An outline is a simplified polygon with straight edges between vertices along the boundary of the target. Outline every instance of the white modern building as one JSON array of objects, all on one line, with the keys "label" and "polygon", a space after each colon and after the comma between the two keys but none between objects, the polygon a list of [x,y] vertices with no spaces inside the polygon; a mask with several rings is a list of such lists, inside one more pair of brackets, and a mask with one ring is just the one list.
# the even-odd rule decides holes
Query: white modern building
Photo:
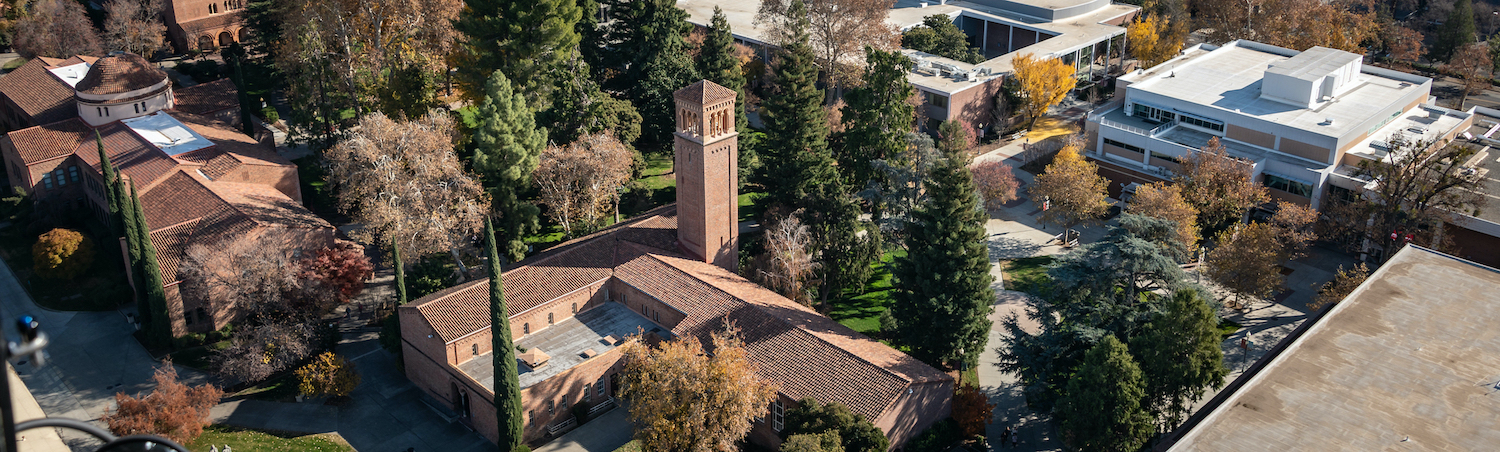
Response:
[{"label": "white modern building", "polygon": [[1269,187],[1274,198],[1316,208],[1331,194],[1342,195],[1339,190],[1359,191],[1367,182],[1350,177],[1360,160],[1385,158],[1388,140],[1397,135],[1414,142],[1446,143],[1472,126],[1475,114],[1435,106],[1429,78],[1363,65],[1361,55],[1317,46],[1302,52],[1243,40],[1216,46],[1204,44],[1187,49],[1181,55],[1158,66],[1119,77],[1115,101],[1089,114],[1086,130],[1089,152],[1118,184],[1168,179],[1182,157],[1218,138],[1230,154],[1253,166],[1254,178]]}]

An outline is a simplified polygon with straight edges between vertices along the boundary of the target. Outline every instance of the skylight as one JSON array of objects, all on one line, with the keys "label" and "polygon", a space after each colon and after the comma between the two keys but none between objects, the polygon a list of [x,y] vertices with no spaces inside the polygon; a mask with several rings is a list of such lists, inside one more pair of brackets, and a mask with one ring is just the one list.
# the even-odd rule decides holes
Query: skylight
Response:
[{"label": "skylight", "polygon": [[125,125],[130,128],[138,135],[172,156],[208,147],[214,145],[211,141],[195,132],[187,126],[164,112],[158,112],[153,114],[120,121]]}]

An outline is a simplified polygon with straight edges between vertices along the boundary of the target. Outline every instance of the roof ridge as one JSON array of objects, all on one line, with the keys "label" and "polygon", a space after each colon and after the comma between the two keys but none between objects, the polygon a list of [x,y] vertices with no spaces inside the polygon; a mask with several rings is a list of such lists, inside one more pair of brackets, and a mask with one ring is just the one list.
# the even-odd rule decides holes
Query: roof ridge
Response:
[{"label": "roof ridge", "polygon": [[[670,257],[647,252],[646,255],[681,273],[701,282],[715,290],[741,302],[755,307],[756,311],[764,315],[790,327],[789,329],[797,331],[804,335],[823,343],[856,360],[867,364],[878,369],[882,372],[910,385],[918,380],[901,375],[825,339],[805,329],[801,326],[785,320],[768,312],[758,304],[745,299],[727,291],[691,272],[685,270],[672,263],[661,258]],[[807,313],[814,315],[822,315],[817,313]],[[850,329],[855,335],[859,333]],[[840,326],[844,325],[832,322]]]}]

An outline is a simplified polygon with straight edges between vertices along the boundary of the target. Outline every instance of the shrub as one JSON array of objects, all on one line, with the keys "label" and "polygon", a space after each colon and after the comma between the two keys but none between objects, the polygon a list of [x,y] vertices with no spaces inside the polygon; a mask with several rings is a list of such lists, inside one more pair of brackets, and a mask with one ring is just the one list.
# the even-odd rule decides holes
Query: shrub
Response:
[{"label": "shrub", "polygon": [[987,395],[971,384],[965,384],[956,390],[953,399],[953,419],[964,435],[969,436],[982,435],[985,431],[986,427],[993,419],[994,404],[990,403]]},{"label": "shrub", "polygon": [[309,363],[296,371],[299,382],[299,390],[301,394],[314,397],[326,395],[337,397],[349,396],[359,384],[361,379],[357,372],[346,359],[331,352],[324,352]]},{"label": "shrub", "polygon": [[532,452],[532,449],[529,448],[529,446],[523,444],[523,445],[518,446],[510,451],[513,452]]},{"label": "shrub", "polygon": [[79,275],[93,263],[94,251],[91,241],[77,231],[66,229],[54,229],[40,236],[33,248],[33,257],[36,275],[46,278],[61,280],[71,279]]},{"label": "shrub", "polygon": [[945,450],[961,440],[962,436],[956,423],[951,418],[939,421],[908,442],[904,449],[916,451],[940,451]]},{"label": "shrub", "polygon": [[260,111],[263,121],[269,124],[273,124],[279,121],[279,113],[274,106],[267,106]]},{"label": "shrub", "polygon": [[573,404],[572,411],[578,425],[582,425],[588,421],[589,409],[589,405],[582,403]]},{"label": "shrub", "polygon": [[189,443],[200,435],[204,426],[208,424],[210,408],[218,403],[223,394],[220,389],[210,384],[190,387],[178,381],[176,372],[169,360],[156,370],[154,377],[156,386],[151,394],[138,398],[121,393],[114,395],[118,408],[101,418],[115,435],[152,434],[164,436],[180,443]]}]

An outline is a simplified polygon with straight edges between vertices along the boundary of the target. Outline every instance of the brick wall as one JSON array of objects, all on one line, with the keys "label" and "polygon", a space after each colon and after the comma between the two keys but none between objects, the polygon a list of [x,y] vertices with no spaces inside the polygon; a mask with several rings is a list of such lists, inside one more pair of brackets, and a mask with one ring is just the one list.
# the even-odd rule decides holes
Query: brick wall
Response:
[{"label": "brick wall", "polygon": [[[510,319],[511,325],[512,340],[518,340],[526,335],[536,333],[548,327],[548,314],[552,315],[552,324],[557,323],[572,317],[578,312],[582,312],[592,308],[605,301],[604,287],[605,281],[601,280],[527,311],[518,314],[513,313]],[[492,330],[487,327],[457,339],[443,346],[448,364],[457,366],[475,357],[492,351]],[[473,352],[478,346],[478,354]]]},{"label": "brick wall", "polygon": [[951,402],[954,391],[953,380],[911,385],[908,393],[902,395],[877,419],[873,420],[876,426],[882,429],[890,440],[892,448],[897,448],[925,430],[936,421],[950,417],[952,410]]},{"label": "brick wall", "polygon": [[630,309],[652,321],[666,330],[670,331],[686,318],[686,314],[670,306],[654,297],[626,284],[616,281],[612,282],[610,291],[612,299],[625,305]]}]

